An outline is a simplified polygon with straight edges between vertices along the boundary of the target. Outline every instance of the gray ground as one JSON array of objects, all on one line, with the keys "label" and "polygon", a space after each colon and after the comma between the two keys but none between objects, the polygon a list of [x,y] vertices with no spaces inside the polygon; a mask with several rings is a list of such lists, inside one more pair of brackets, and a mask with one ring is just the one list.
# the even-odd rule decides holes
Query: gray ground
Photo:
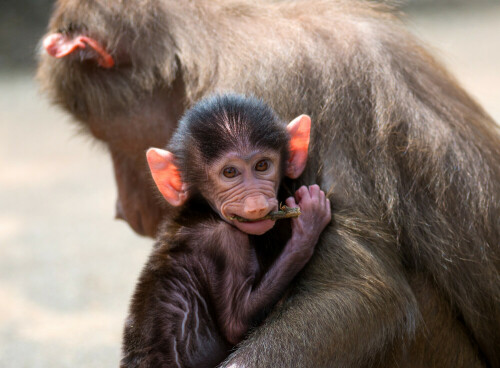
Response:
[{"label": "gray ground", "polygon": [[[103,147],[93,144],[87,137],[77,134],[77,128],[68,117],[48,105],[45,99],[39,96],[30,70],[23,73],[0,70],[0,367],[53,367],[116,367],[118,361],[122,325],[136,278],[146,258],[152,241],[136,236],[125,223],[112,220],[115,192],[110,160]],[[437,54],[451,69],[462,83],[499,122],[500,115],[500,3],[478,9],[438,10],[412,14],[409,18],[410,27],[437,50]]]}]

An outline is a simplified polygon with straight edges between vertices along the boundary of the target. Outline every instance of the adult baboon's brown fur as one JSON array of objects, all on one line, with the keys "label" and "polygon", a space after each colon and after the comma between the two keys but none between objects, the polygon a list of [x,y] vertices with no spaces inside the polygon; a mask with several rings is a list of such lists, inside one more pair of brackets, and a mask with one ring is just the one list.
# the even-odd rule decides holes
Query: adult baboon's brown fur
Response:
[{"label": "adult baboon's brown fur", "polygon": [[389,8],[376,4],[351,1],[285,1],[269,3],[232,1],[129,0],[59,0],[49,30],[86,35],[102,42],[116,61],[115,68],[104,69],[73,54],[59,60],[42,55],[38,78],[56,102],[90,129],[93,135],[107,143],[113,159],[119,194],[118,210],[137,232],[153,236],[168,208],[162,207],[147,175],[144,150],[166,143],[180,114],[196,100],[212,92],[229,90],[262,97],[285,119],[304,113],[311,115],[314,126],[311,155],[307,171],[299,180],[289,183],[290,191],[302,184],[318,183],[323,189],[329,188],[336,215],[311,261],[292,288],[286,300],[277,307],[262,327],[253,332],[228,361],[250,367],[402,367],[451,367],[500,366],[500,247],[500,135],[492,119],[459,87],[452,77],[404,30]]}]

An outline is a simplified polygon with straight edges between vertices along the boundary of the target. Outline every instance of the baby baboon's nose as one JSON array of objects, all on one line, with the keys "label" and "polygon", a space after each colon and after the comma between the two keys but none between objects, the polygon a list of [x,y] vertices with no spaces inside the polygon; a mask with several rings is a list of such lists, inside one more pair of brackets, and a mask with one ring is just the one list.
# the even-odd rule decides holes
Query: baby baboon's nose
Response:
[{"label": "baby baboon's nose", "polygon": [[263,195],[258,195],[260,196],[255,196],[249,197],[245,199],[244,209],[245,217],[249,219],[257,219],[266,215],[269,211],[269,203]]}]

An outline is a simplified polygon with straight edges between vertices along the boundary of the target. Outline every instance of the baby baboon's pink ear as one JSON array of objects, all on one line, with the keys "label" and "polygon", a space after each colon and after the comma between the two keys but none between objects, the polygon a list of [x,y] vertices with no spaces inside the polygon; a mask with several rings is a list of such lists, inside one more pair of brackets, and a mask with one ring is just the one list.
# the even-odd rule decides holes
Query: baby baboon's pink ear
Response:
[{"label": "baby baboon's pink ear", "polygon": [[311,120],[309,116],[305,115],[301,115],[288,124],[287,129],[290,135],[289,152],[289,158],[287,163],[286,172],[285,172],[288,177],[295,179],[301,175],[305,168],[307,161],[310,138]]},{"label": "baby baboon's pink ear", "polygon": [[181,206],[187,199],[188,195],[184,188],[178,168],[174,163],[174,155],[170,152],[162,149],[154,148],[150,148],[147,152],[147,161],[154,180],[159,190],[166,200],[173,206]]}]

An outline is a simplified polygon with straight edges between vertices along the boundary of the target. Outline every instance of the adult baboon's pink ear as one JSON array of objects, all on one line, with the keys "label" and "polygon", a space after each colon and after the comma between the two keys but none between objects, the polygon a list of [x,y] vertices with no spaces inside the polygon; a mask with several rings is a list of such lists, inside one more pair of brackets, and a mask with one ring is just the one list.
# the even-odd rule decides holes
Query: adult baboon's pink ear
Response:
[{"label": "adult baboon's pink ear", "polygon": [[154,148],[149,148],[146,155],[149,167],[155,182],[159,190],[166,200],[173,206],[181,206],[187,199],[188,195],[182,182],[178,168],[174,163],[174,155],[170,152],[162,149]]},{"label": "adult baboon's pink ear", "polygon": [[301,115],[288,124],[287,129],[290,136],[289,151],[289,157],[285,173],[289,178],[296,179],[301,175],[305,168],[307,161],[310,138],[311,120],[309,116],[305,115]]},{"label": "adult baboon's pink ear", "polygon": [[104,47],[95,40],[86,36],[76,35],[73,37],[59,33],[53,33],[45,37],[43,41],[43,45],[49,55],[58,58],[63,58],[77,51],[88,49],[93,50],[93,53],[89,54],[96,61],[99,66],[107,69],[112,68],[115,64],[113,57],[106,51]]}]

